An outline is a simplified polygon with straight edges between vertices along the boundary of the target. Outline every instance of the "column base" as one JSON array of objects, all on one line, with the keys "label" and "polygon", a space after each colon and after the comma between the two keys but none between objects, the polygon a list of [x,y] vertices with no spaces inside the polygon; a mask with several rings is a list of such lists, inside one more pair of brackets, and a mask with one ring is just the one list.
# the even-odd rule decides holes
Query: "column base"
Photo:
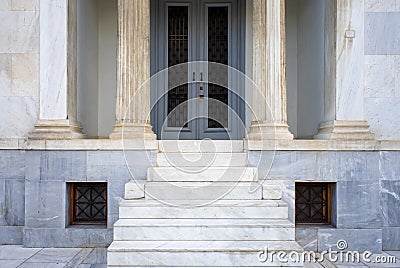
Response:
[{"label": "column base", "polygon": [[332,121],[320,123],[318,130],[318,134],[314,136],[314,139],[335,140],[375,140],[375,135],[370,131],[368,122],[363,120],[352,121],[346,120],[336,120]]},{"label": "column base", "polygon": [[116,124],[113,131],[108,138],[113,139],[120,139],[141,140],[156,140],[157,138],[156,134],[152,131],[152,128],[150,124],[142,124],[127,123],[123,124]]},{"label": "column base", "polygon": [[35,128],[30,134],[29,132],[28,138],[32,140],[64,140],[77,139],[81,139],[86,137],[82,130],[80,123],[71,120],[65,119],[59,120],[40,120],[36,123]]},{"label": "column base", "polygon": [[250,132],[247,135],[247,139],[252,140],[293,140],[293,135],[289,130],[289,125],[285,124],[263,123],[253,122],[250,128]]}]

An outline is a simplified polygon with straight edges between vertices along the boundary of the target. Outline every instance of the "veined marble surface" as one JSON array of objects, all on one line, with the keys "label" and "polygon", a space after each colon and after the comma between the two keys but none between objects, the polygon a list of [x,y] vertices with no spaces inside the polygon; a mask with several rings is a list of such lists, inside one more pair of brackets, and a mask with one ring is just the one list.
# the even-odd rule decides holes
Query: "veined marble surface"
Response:
[{"label": "veined marble surface", "polygon": [[336,82],[336,120],[364,120],[363,102],[364,94],[364,74],[363,70],[364,50],[364,4],[362,0],[352,1],[338,0],[336,33],[337,37],[336,66],[336,76],[338,80]]},{"label": "veined marble surface", "polygon": [[40,0],[40,7],[41,14],[40,19],[40,45],[40,83],[41,87],[40,92],[40,119],[67,119],[67,113],[67,49],[68,43],[67,34],[68,26],[67,28],[68,5],[67,1],[63,0]]}]

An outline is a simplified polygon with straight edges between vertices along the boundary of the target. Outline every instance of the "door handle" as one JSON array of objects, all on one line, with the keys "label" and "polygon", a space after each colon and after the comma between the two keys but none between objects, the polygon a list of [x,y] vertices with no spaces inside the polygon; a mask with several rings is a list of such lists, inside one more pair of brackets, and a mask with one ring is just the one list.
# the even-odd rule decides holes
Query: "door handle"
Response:
[{"label": "door handle", "polygon": [[193,72],[193,81],[196,81],[196,74],[197,73]]},{"label": "door handle", "polygon": [[204,90],[203,86],[200,86],[199,89],[199,97],[201,100],[204,99],[205,95],[204,97]]}]

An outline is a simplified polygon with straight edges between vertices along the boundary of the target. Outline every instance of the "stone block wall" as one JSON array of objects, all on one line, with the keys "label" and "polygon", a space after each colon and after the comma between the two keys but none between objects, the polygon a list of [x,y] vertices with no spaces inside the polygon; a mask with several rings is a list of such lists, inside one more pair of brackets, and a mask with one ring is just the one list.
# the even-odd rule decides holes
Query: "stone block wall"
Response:
[{"label": "stone block wall", "polygon": [[398,26],[400,23],[400,5],[399,1],[391,0],[365,0],[365,92],[365,115],[371,126],[371,130],[376,134],[377,139],[400,139],[400,119],[398,115],[400,110],[400,29]]},{"label": "stone block wall", "polygon": [[37,118],[39,106],[39,0],[2,0],[0,3],[0,19],[1,23],[0,32],[0,107],[2,107],[0,115],[0,139],[5,138],[15,138],[24,137],[32,130]]},{"label": "stone block wall", "polygon": [[388,250],[400,250],[400,178],[400,153],[386,152],[380,152],[380,173],[381,175],[379,183],[380,203],[382,215],[382,233],[384,238],[383,241],[383,249]]},{"label": "stone block wall", "polygon": [[[125,184],[131,179],[131,172],[126,166],[123,152],[111,151],[26,151],[25,207],[24,245],[28,247],[63,247],[86,246],[108,246],[112,240],[112,231],[113,225],[118,218],[119,201],[123,200]],[[106,228],[78,226],[69,226],[67,183],[70,182],[107,182],[108,202],[108,222]],[[128,152],[135,155],[136,162],[134,167],[131,171],[136,178],[140,179],[145,178],[148,167],[153,156],[152,152]]]},{"label": "stone block wall", "polygon": [[[125,185],[131,178],[131,174],[140,180],[146,178],[147,169],[151,162],[155,161],[154,152],[145,152],[135,151],[129,152],[129,158],[135,160],[134,169],[130,170],[126,166],[123,152],[118,151],[46,151],[0,150],[0,244],[23,244],[28,247],[63,247],[86,246],[106,246],[112,242],[112,226],[118,218],[119,201],[123,198]],[[108,182],[108,222],[105,228],[77,226],[69,226],[68,197],[67,186],[68,182]]]},{"label": "stone block wall", "polygon": [[25,151],[0,151],[0,235],[0,244],[22,244],[22,229],[25,223]]},{"label": "stone block wall", "polygon": [[[1,150],[0,155],[0,229],[1,233],[0,244],[15,244],[22,243],[29,247],[40,247],[106,246],[111,242],[113,224],[118,218],[118,203],[124,196],[124,186],[131,178],[131,171],[136,178],[145,180],[147,168],[155,162],[155,151],[130,151],[129,159],[135,162],[129,166],[134,168],[129,171],[125,164],[124,153],[119,151],[31,151]],[[333,226],[317,227],[297,227],[297,241],[308,250],[324,250],[329,248],[340,239],[346,239],[350,249],[366,249],[377,252],[381,250],[400,250],[400,218],[399,214],[400,200],[400,168],[398,164],[400,160],[400,152],[352,152],[330,151],[277,151],[267,179],[280,182],[284,191],[283,198],[289,205],[290,220],[294,221],[294,186],[296,181],[335,182]],[[108,221],[107,228],[69,226],[67,182],[108,182]],[[261,152],[251,151],[249,155],[250,165],[259,166],[260,176],[265,176],[269,168],[271,152]]]},{"label": "stone block wall", "polygon": [[283,187],[285,199],[289,204],[290,218],[294,221],[294,186],[296,181],[323,182],[332,182],[335,186],[335,193],[332,199],[334,209],[332,222],[332,226],[318,227],[298,227],[296,237],[300,244],[307,250],[327,250],[340,239],[345,239],[349,245],[349,249],[363,249],[378,252],[382,250],[400,250],[400,243],[398,237],[400,237],[400,221],[399,212],[400,200],[399,196],[400,190],[400,169],[397,164],[400,160],[400,152],[345,152],[325,151],[321,152],[311,151],[304,152],[296,151],[288,151],[286,152],[276,152],[272,166],[268,174],[271,152],[249,152],[250,163],[255,167],[260,160],[259,171],[261,176],[271,180],[280,181]]}]

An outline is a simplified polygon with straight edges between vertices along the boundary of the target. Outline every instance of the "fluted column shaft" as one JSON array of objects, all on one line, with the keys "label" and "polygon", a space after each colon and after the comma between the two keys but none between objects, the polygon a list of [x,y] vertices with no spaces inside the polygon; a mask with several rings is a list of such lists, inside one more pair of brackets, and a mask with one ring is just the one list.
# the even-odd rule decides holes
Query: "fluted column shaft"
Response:
[{"label": "fluted column shaft", "polygon": [[122,138],[122,132],[125,139],[155,139],[156,137],[151,128],[150,121],[150,87],[148,81],[150,77],[150,0],[118,0],[118,48],[117,71],[117,92],[116,115],[116,125],[114,131],[109,137],[115,139]]},{"label": "fluted column shaft", "polygon": [[286,90],[286,70],[285,23],[285,0],[254,0],[253,13],[253,79],[256,86],[253,91],[252,106],[254,114],[253,120],[248,138],[253,140],[284,139],[293,139],[293,135],[289,131],[287,123]]}]

